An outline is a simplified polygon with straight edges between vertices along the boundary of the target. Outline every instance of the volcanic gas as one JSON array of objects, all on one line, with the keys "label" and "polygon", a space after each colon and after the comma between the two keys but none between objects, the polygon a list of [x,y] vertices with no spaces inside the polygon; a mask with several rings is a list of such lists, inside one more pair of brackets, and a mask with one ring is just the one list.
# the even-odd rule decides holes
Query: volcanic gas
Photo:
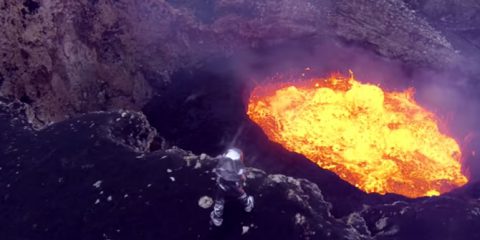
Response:
[{"label": "volcanic gas", "polygon": [[290,151],[300,153],[323,168],[334,172],[341,178],[368,193],[374,192],[382,194],[394,193],[413,198],[417,197],[439,195],[467,183],[467,178],[462,172],[460,146],[454,139],[439,130],[439,118],[418,104],[413,98],[414,92],[413,88],[400,92],[389,92],[376,85],[359,83],[353,76],[345,77],[337,74],[327,78],[315,78],[299,82],[279,84],[268,84],[257,86],[250,96],[247,115],[261,127],[271,141],[277,142]]}]

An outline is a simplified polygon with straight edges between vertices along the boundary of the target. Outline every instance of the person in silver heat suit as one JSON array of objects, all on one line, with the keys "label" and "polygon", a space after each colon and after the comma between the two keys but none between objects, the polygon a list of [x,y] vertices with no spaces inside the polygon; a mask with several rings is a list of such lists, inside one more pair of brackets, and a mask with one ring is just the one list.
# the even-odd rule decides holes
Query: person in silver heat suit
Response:
[{"label": "person in silver heat suit", "polygon": [[218,163],[214,170],[217,176],[217,190],[216,192],[214,208],[210,215],[211,221],[215,226],[221,226],[223,222],[223,214],[225,203],[225,199],[228,197],[232,197],[238,199],[243,204],[245,212],[251,212],[254,206],[254,198],[246,193],[244,189],[246,179],[245,172],[245,167],[243,153],[239,148],[231,148],[218,158]]}]

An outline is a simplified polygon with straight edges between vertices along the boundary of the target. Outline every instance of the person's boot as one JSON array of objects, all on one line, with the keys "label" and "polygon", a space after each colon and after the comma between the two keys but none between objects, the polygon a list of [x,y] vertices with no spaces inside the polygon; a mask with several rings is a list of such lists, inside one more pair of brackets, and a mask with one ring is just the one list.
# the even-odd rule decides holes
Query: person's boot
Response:
[{"label": "person's boot", "polygon": [[254,207],[254,200],[253,196],[248,196],[246,200],[245,209],[244,207],[245,212],[249,212],[248,213],[252,211]]},{"label": "person's boot", "polygon": [[210,215],[211,221],[211,222],[214,226],[219,227],[222,225],[223,221],[224,220],[220,217],[216,216],[215,212],[213,210]]}]

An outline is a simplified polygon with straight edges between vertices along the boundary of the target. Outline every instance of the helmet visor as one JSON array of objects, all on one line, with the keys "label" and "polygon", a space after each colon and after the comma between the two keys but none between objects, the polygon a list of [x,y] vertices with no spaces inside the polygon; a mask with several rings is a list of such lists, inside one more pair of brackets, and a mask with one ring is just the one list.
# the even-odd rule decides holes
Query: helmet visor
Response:
[{"label": "helmet visor", "polygon": [[225,155],[225,157],[229,158],[236,161],[236,160],[240,160],[241,158],[241,153],[234,149],[229,149]]}]

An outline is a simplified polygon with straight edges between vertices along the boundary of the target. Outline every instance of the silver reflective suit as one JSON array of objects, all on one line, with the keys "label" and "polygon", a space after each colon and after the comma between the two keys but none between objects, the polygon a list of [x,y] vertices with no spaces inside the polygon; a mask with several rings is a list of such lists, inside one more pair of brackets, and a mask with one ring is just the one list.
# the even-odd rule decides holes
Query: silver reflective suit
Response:
[{"label": "silver reflective suit", "polygon": [[215,226],[220,226],[222,223],[223,219],[222,219],[225,202],[225,197],[232,197],[238,199],[244,205],[245,211],[250,212],[253,208],[253,197],[247,195],[243,188],[246,179],[245,174],[245,166],[243,162],[243,157],[241,151],[237,149],[230,149],[227,153],[218,158],[218,163],[214,170],[217,176],[217,190],[216,192],[214,209],[211,213],[211,219]]}]

